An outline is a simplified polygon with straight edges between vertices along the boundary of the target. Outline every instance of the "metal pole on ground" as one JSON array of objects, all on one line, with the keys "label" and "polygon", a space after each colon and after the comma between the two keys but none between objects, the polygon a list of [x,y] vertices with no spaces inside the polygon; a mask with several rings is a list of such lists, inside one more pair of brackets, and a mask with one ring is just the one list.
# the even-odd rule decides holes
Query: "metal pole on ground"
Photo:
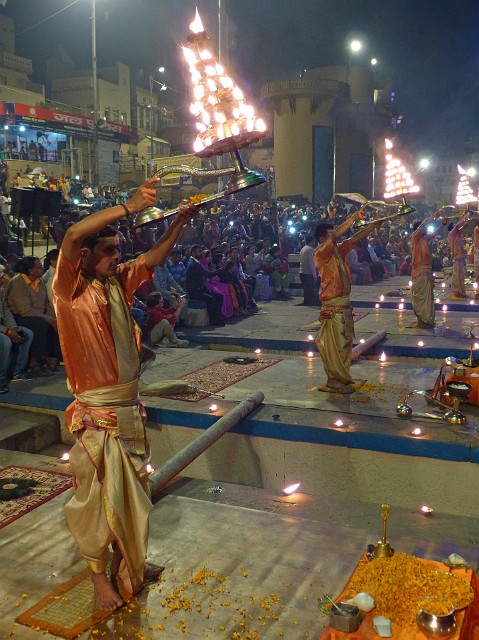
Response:
[{"label": "metal pole on ground", "polygon": [[150,476],[150,484],[151,492],[153,496],[157,495],[165,485],[194,460],[214,443],[223,435],[242,420],[263,402],[265,395],[261,392],[256,392],[253,396],[241,402],[219,419],[210,427],[183,449],[176,454]]},{"label": "metal pole on ground", "polygon": [[353,360],[357,358],[365,352],[371,348],[375,346],[384,340],[387,336],[387,332],[383,330],[371,336],[362,343],[357,344],[352,350],[352,358]]}]

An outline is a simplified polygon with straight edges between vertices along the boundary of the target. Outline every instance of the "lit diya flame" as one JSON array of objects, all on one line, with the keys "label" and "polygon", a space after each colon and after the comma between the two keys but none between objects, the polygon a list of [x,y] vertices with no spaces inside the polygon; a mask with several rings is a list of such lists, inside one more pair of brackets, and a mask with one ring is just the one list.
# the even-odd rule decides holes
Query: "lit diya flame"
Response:
[{"label": "lit diya flame", "polygon": [[210,412],[214,412],[218,409],[218,405],[216,404],[212,404],[211,406],[210,404],[209,410]]},{"label": "lit diya flame", "polygon": [[416,437],[421,435],[422,433],[421,429],[419,428],[415,428],[411,433],[411,435],[416,436]]},{"label": "lit diya flame", "polygon": [[308,341],[313,341],[314,339],[313,335],[309,334],[308,337]]},{"label": "lit diya flame", "polygon": [[261,350],[262,349],[258,348],[254,350],[254,353],[259,354],[261,354]]},{"label": "lit diya flame", "polygon": [[381,362],[385,362],[386,360],[386,356],[385,352],[382,352],[379,358],[380,363]]},{"label": "lit diya flame", "polygon": [[424,346],[424,342],[422,341],[418,341],[418,343],[417,343],[419,347],[420,347]]},{"label": "lit diya flame", "polygon": [[408,286],[411,287],[412,287],[413,283],[411,279],[408,283]]},{"label": "lit diya flame", "polygon": [[314,353],[311,351],[310,350],[307,354],[308,357],[310,358],[314,357]]},{"label": "lit diya flame", "polygon": [[381,294],[380,299],[381,302],[384,301],[384,295],[382,295]]},{"label": "lit diya flame", "polygon": [[435,302],[438,304],[440,304],[441,300],[440,302],[440,298],[436,298]]},{"label": "lit diya flame", "polygon": [[146,469],[148,474],[152,474],[154,471],[154,467],[150,464],[149,463],[146,465]]},{"label": "lit diya flame", "polygon": [[442,311],[447,311],[448,309],[447,305],[443,305],[442,307]]},{"label": "lit diya flame", "polygon": [[300,483],[296,483],[285,487],[282,491],[283,493],[287,495],[291,495],[293,493],[300,487]]},{"label": "lit diya flame", "polygon": [[377,309],[381,306],[377,303],[375,305],[376,310]]},{"label": "lit diya flame", "polygon": [[334,423],[336,427],[340,427],[344,425],[343,421],[339,419],[334,422]]},{"label": "lit diya flame", "polygon": [[62,454],[61,459],[63,461],[69,461],[69,454],[70,453],[66,452]]},{"label": "lit diya flame", "polygon": [[402,303],[401,302],[398,306],[399,311],[400,310],[403,310],[404,308],[404,304]]},{"label": "lit diya flame", "polygon": [[364,344],[365,340],[366,339],[362,338],[358,341],[362,344]]},{"label": "lit diya flame", "polygon": [[434,509],[428,506],[424,505],[421,507],[421,512],[424,514],[428,515],[432,513]]}]

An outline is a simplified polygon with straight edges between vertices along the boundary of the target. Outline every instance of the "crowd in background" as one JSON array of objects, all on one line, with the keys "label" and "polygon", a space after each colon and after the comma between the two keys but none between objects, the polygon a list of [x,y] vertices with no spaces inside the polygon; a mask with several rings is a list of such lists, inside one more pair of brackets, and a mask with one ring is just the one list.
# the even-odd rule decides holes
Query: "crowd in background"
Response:
[{"label": "crowd in background", "polygon": [[[152,345],[181,347],[189,343],[176,337],[175,329],[188,319],[188,305],[199,302],[206,308],[210,324],[220,327],[232,319],[250,315],[258,309],[257,302],[271,299],[286,300],[290,298],[290,262],[292,254],[299,254],[299,277],[303,290],[303,305],[317,306],[321,286],[312,257],[315,249],[314,230],[321,221],[338,226],[360,206],[353,204],[330,206],[294,205],[278,201],[256,202],[247,199],[242,201],[230,199],[202,208],[199,215],[183,228],[177,244],[165,264],[155,268],[154,278],[136,292],[132,314],[142,330],[144,340]],[[7,335],[1,328],[7,329],[18,342],[11,343],[13,350],[22,351],[20,345],[29,340],[28,360],[22,371],[14,371],[10,378],[54,374],[61,359],[51,298],[51,283],[59,250],[67,228],[92,212],[100,200],[103,207],[125,202],[129,196],[125,189],[93,188],[88,183],[64,178],[54,179],[38,172],[30,175],[32,181],[44,181],[43,188],[62,189],[64,198],[58,217],[48,221],[45,232],[53,247],[46,255],[44,265],[36,256],[25,256],[24,248],[32,233],[27,220],[11,214],[8,187],[0,185],[4,193],[0,197],[0,303],[9,309],[8,323],[0,317],[0,334]],[[411,253],[409,238],[415,224],[434,211],[433,207],[423,208],[410,215],[391,218],[358,244],[346,257],[355,283],[365,285],[395,276],[411,274]],[[169,218],[134,229],[133,218],[126,217],[117,223],[123,260],[128,260],[149,249],[161,236],[169,225]],[[440,271],[451,265],[445,225],[444,231],[432,238],[433,270]],[[473,263],[473,242],[468,240],[473,226],[464,236],[469,263]],[[0,364],[0,391],[8,386]],[[21,327],[22,333],[17,336],[15,327]]]}]

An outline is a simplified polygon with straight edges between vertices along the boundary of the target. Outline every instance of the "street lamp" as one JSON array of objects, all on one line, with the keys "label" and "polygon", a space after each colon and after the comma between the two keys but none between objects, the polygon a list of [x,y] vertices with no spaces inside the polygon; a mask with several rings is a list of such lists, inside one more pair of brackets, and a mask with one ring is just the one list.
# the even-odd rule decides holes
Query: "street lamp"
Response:
[{"label": "street lamp", "polygon": [[[167,90],[167,86],[163,83],[155,79],[155,73],[150,73],[149,78],[150,100],[150,159],[153,159],[154,155],[154,117],[153,94],[153,87],[155,83],[159,85],[161,91]],[[162,66],[157,69],[158,73],[163,73],[166,69]]]},{"label": "street lamp", "polygon": [[361,50],[363,46],[361,41],[357,40],[353,40],[352,42],[351,40],[349,47],[351,52],[353,53],[357,53]]},{"label": "street lamp", "polygon": [[96,37],[96,0],[92,0],[92,32],[91,36],[92,40],[92,71],[93,93],[93,182],[94,186],[98,186],[99,182],[99,163],[98,140],[98,120],[99,116],[98,109],[98,89],[97,66]]}]

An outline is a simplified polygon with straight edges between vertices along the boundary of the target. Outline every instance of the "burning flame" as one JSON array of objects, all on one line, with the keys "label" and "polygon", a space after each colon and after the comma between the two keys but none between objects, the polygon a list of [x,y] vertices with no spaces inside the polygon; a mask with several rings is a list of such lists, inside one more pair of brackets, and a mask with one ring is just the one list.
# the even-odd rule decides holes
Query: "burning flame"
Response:
[{"label": "burning flame", "polygon": [[467,204],[478,200],[477,196],[475,196],[473,191],[469,182],[468,172],[458,164],[457,167],[460,176],[461,176],[458,184],[456,198],[456,204],[459,205]]},{"label": "burning flame", "polygon": [[211,412],[215,412],[218,408],[217,404],[212,404],[211,406],[210,404],[209,411]]},{"label": "burning flame", "polygon": [[[217,62],[213,54],[206,48],[207,38],[197,9],[196,16],[190,27],[195,37],[189,37],[188,46],[182,47],[184,57],[189,65],[193,87],[194,102],[189,109],[197,121],[198,134],[193,145],[195,153],[199,154],[206,149],[217,142],[244,134],[258,134],[258,139],[262,137],[266,131],[266,123],[260,118],[256,118],[253,106],[246,103],[243,92],[226,73],[224,67]],[[248,145],[255,139],[250,136],[245,136]],[[241,142],[236,139],[235,144]]]},{"label": "burning flame", "polygon": [[429,514],[433,512],[433,508],[425,505],[421,507],[421,511],[425,514]]},{"label": "burning flame", "polygon": [[66,452],[61,456],[61,460],[64,461],[69,461],[69,454],[70,453]]},{"label": "burning flame", "polygon": [[415,428],[411,433],[413,434],[411,435],[417,436],[421,435],[422,432],[420,428]]},{"label": "burning flame", "polygon": [[300,486],[300,483],[296,483],[286,487],[282,490],[284,494],[289,495],[290,495],[296,491]]},{"label": "burning flame", "polygon": [[[391,153],[386,153],[386,168],[385,173],[386,181],[384,197],[389,198],[408,193],[416,193],[420,191],[419,186],[415,185],[410,173],[399,159],[395,158]],[[386,139],[385,144],[386,150],[391,150],[393,147],[392,140]]]},{"label": "burning flame", "polygon": [[386,356],[385,352],[382,352],[379,358],[380,363],[381,362],[385,362],[386,360]]},{"label": "burning flame", "polygon": [[204,32],[204,28],[201,20],[199,14],[197,7],[194,21],[189,25],[191,31],[196,34],[199,33]]}]

